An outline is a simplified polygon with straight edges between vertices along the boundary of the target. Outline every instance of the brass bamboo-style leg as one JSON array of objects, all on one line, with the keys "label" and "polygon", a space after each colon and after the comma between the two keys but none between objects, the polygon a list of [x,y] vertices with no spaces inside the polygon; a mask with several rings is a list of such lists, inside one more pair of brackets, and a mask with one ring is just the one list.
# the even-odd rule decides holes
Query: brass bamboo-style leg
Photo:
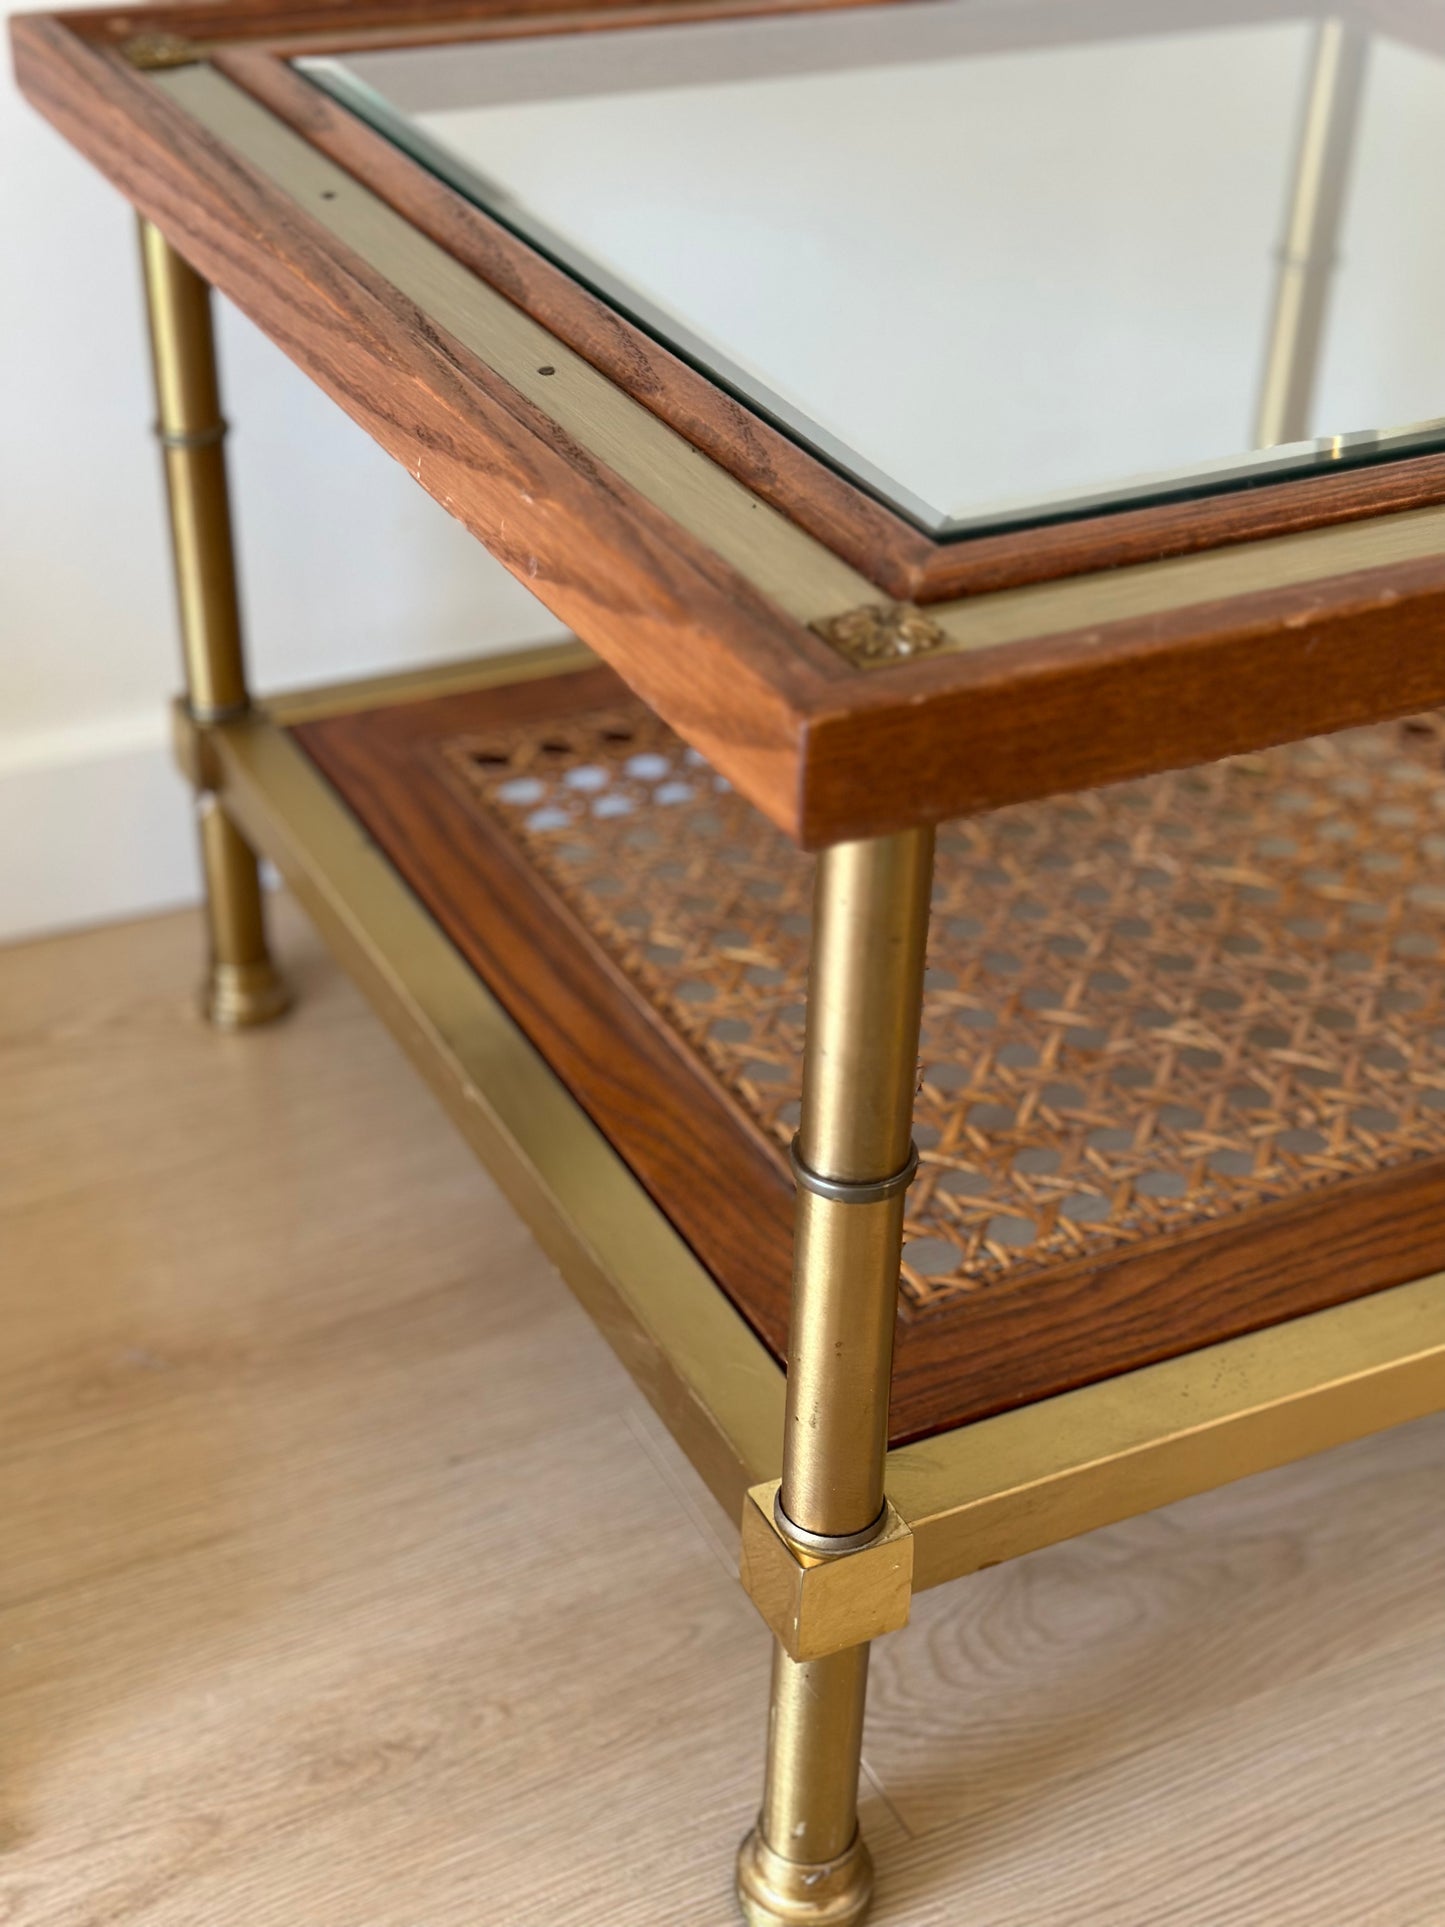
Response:
[{"label": "brass bamboo-style leg", "polygon": [[257,1026],[285,1012],[290,997],[270,958],[266,940],[261,884],[256,858],[213,794],[202,793],[197,801],[205,886],[209,944],[208,966],[202,993],[202,1013],[218,1028],[229,1030]]},{"label": "brass bamboo-style leg", "polygon": [[1254,431],[1254,446],[1266,448],[1308,439],[1331,285],[1338,258],[1338,241],[1364,87],[1369,42],[1360,28],[1341,18],[1321,20],[1316,30],[1284,232],[1281,240],[1265,367]]},{"label": "brass bamboo-style leg", "polygon": [[[157,433],[163,450],[189,717],[198,730],[243,715],[249,706],[242,643],[211,313],[209,285],[184,262],[153,224],[141,219],[140,236],[157,402]],[[267,1022],[288,1008],[289,996],[269,956],[257,858],[201,779],[199,800],[201,849],[209,928],[209,963],[201,1000],[204,1013],[216,1026],[230,1030]]]},{"label": "brass bamboo-style leg", "polygon": [[[833,847],[820,858],[816,886],[802,1113],[794,1160],[799,1180],[783,1475],[776,1506],[776,1524],[793,1548],[812,1557],[841,1558],[879,1538],[888,1524],[883,1484],[904,1195],[916,1161],[910,1139],[934,842],[931,829]],[[760,1818],[738,1854],[738,1894],[749,1927],[844,1927],[863,1918],[872,1894],[872,1864],[857,1825],[857,1793],[869,1648],[861,1643],[819,1659],[793,1660],[779,1645],[774,1655],[765,1788]]]}]

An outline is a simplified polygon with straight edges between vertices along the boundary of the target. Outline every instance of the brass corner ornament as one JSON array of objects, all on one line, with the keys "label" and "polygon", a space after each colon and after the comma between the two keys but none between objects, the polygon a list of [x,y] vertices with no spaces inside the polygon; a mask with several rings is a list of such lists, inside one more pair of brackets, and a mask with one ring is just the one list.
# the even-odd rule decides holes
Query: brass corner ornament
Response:
[{"label": "brass corner ornament", "polygon": [[933,652],[948,640],[943,629],[914,606],[882,603],[865,605],[836,616],[820,619],[811,625],[814,631],[857,666],[898,662]]},{"label": "brass corner ornament", "polygon": [[913,1533],[891,1503],[885,1501],[885,1523],[877,1536],[866,1545],[831,1556],[817,1556],[799,1548],[784,1536],[775,1512],[780,1480],[750,1488],[744,1503],[740,1547],[740,1577],[745,1590],[789,1657],[799,1663],[828,1657],[908,1624],[914,1565]]},{"label": "brass corner ornament", "polygon": [[196,63],[203,56],[199,43],[178,34],[149,30],[120,42],[119,51],[129,64],[141,70],[162,70]]}]

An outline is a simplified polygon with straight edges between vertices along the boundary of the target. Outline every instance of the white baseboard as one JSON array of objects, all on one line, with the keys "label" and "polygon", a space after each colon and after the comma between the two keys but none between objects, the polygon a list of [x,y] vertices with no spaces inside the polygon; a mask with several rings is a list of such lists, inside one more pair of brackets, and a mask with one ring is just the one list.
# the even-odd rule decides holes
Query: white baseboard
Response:
[{"label": "white baseboard", "polygon": [[164,709],[0,741],[0,943],[145,914],[198,900],[199,880],[194,827],[187,789],[171,762]]}]

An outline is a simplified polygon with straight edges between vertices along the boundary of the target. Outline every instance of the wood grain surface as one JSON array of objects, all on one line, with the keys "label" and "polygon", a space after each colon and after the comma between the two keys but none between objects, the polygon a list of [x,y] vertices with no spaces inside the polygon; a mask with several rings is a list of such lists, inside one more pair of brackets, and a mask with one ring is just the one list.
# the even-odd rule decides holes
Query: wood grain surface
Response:
[{"label": "wood grain surface", "polygon": [[[283,51],[288,57],[364,46],[369,48],[563,33],[621,31],[631,26],[846,9],[854,6],[908,4],[911,0],[199,0],[163,0],[136,8],[76,8],[66,15],[77,31],[99,44],[123,46],[140,34],[177,34],[211,50],[221,45],[240,44]],[[1031,0],[1031,4],[1057,5],[1058,0]],[[1238,8],[1249,0],[1226,0]]]},{"label": "wood grain surface", "polygon": [[[941,655],[860,678],[843,703],[821,704],[808,729],[807,780],[799,839],[810,848],[836,837],[865,835],[876,822],[921,819],[926,799],[948,799],[940,815],[961,814],[1175,768],[1433,708],[1445,701],[1445,554],[1284,586],[960,655]],[[911,712],[897,700],[906,685],[916,706]]]},{"label": "wood grain surface", "polygon": [[29,96],[211,280],[574,630],[615,663],[631,684],[685,733],[706,738],[742,784],[786,820],[796,818],[800,697],[823,675],[844,675],[844,665],[706,546],[568,436],[545,413],[387,285],[386,279],[231,150],[224,149],[160,90],[113,53],[88,46],[59,22],[38,16],[15,23],[17,67]]},{"label": "wood grain surface", "polygon": [[[302,1001],[275,1032],[228,1040],[203,1030],[191,1007],[203,936],[191,913],[0,952],[0,1500],[7,1528],[0,1572],[0,1913],[17,1927],[296,1927],[679,1927],[732,1927],[730,1852],[757,1804],[768,1642],[736,1584],[731,1528],[369,1013],[283,902],[278,945]],[[863,1821],[880,1867],[876,1927],[1430,1927],[1445,1916],[1445,1509],[1445,1420],[1435,1419],[1069,1543],[918,1598],[911,1627],[874,1650]]]},{"label": "wood grain surface", "polygon": [[721,389],[630,321],[274,56],[240,49],[218,55],[214,64],[486,281],[502,292],[713,459],[897,598],[917,594],[936,544]]},{"label": "wood grain surface", "polygon": [[[134,8],[77,7],[66,14],[74,29],[99,43],[122,44],[139,34],[169,32],[197,40],[209,48],[227,42],[283,46],[292,53],[300,46],[399,45],[512,34],[614,30],[646,22],[838,11],[855,6],[909,4],[917,0],[199,0],[154,0]],[[1299,14],[1297,0],[1172,0],[1168,18],[1162,18],[1157,0],[975,0],[968,23],[968,45],[981,53],[1026,46]],[[1382,17],[1406,22],[1431,15],[1439,0],[1357,0],[1330,10],[1361,18]]]},{"label": "wood grain surface", "polygon": [[[368,197],[355,228],[424,262],[413,293],[342,235],[339,185],[307,204],[67,16],[17,17],[12,26],[19,77],[28,97],[231,299],[781,828],[808,848],[1259,747],[1445,702],[1445,553],[858,673],[808,625],[841,612],[838,595],[871,598],[868,579],[660,421],[553,335],[557,362],[665,439],[695,486],[650,490],[457,337],[484,294],[516,331],[537,326],[382,201]],[[200,67],[314,172],[334,165],[246,95]],[[217,29],[256,18],[235,0],[205,12]],[[426,295],[447,280],[452,321],[438,322]]]},{"label": "wood grain surface", "polygon": [[[440,746],[498,726],[607,708],[625,695],[614,675],[599,671],[326,718],[294,732],[403,877],[601,1127],[739,1309],[780,1358],[786,1345],[791,1254],[791,1185],[779,1146],[766,1141],[742,1105],[650,1003],[485,807],[451,775]],[[926,1311],[900,1310],[890,1426],[895,1445],[1445,1268],[1445,1166],[1428,1157],[1171,1235],[1163,1234],[1032,1274],[1020,1287],[978,1290]]]}]

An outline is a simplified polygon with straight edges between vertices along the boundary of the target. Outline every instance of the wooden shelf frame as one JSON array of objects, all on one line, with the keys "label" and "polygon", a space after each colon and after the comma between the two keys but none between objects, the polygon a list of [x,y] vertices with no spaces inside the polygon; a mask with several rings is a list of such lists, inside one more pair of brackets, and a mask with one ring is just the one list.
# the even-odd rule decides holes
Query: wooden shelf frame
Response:
[{"label": "wooden shelf frame", "polygon": [[[1429,1273],[1445,1265],[1441,1139],[1430,1096],[1413,1124],[1410,1107],[1438,1074],[1431,1038],[1441,1019],[1424,966],[1371,957],[1380,1002],[1413,994],[1419,1007],[1388,1019],[1351,1003],[1353,1045],[1336,1030],[1340,987],[1300,989],[1285,1044],[1250,1040],[1281,1017],[1263,959],[1317,973],[1343,938],[1289,939],[1290,914],[1315,904],[1304,878],[1318,857],[1302,815],[1276,816],[1268,798],[1299,784],[1313,795],[1352,772],[1367,794],[1335,805],[1335,824],[1369,846],[1376,804],[1397,797],[1372,755],[1404,744],[1422,778],[1438,753],[1433,729],[1381,724],[1313,775],[1288,751],[1225,766],[1192,842],[1185,785],[1161,778],[1085,798],[1083,809],[1033,804],[940,840],[929,956],[941,987],[925,995],[924,1088],[915,1105],[925,1171],[905,1210],[906,1238],[960,1240],[971,1281],[930,1272],[903,1292],[894,1332],[890,1443],[900,1445]],[[807,941],[791,920],[807,915],[814,870],[745,800],[699,789],[659,810],[623,766],[640,747],[685,769],[688,753],[605,666],[296,722],[297,742],[600,1128],[778,1360],[788,1355],[796,1203],[779,1105],[798,1096]],[[1034,1264],[996,1266],[978,1221],[1049,1223],[1049,1192],[1015,1192],[1003,1174],[1021,1139],[1129,1220],[1116,1241],[1053,1227]],[[582,764],[622,812],[534,834],[497,788],[522,775],[567,815],[576,796],[563,773]],[[1303,854],[1249,872],[1281,895],[1277,910],[1248,909],[1220,876],[1281,827],[1301,836]],[[1274,1178],[1246,1202],[1231,1181],[1194,1186],[1205,1148],[1274,1166]],[[1394,944],[1429,941],[1409,870],[1381,888],[1371,910],[1409,931]],[[1312,1121],[1334,1148],[1300,1165],[1259,1129],[1273,1112],[1276,1132]],[[1045,853],[1051,865],[1020,890],[1035,923],[1001,913],[997,878]],[[976,1135],[988,1141],[986,1202],[948,1196],[955,1159],[976,1173]],[[1137,836],[1180,872],[1169,887],[1145,858],[1139,879],[1109,848]],[[1373,1047],[1404,1053],[1393,1083],[1356,1089]],[[1365,1140],[1336,1128],[1368,1102],[1397,1125]],[[1179,976],[1173,946],[1210,952],[1230,930],[1205,978]],[[1178,1214],[1161,1221],[1145,1201],[1160,1178],[1184,1187]],[[1413,804],[1412,831],[1391,830],[1380,860],[1430,829],[1429,805]],[[1094,1144],[1095,1135],[1154,1146],[1142,1165]],[[1209,809],[1250,811],[1248,829],[1203,830]],[[1182,1106],[1203,1136],[1172,1150],[1171,1112]],[[1074,865],[1109,902],[1092,912],[1074,900]],[[1132,1017],[1092,980],[1122,970]],[[1311,1063],[1300,1088],[1279,1089],[1293,1052]],[[1035,1075],[1003,1068],[1020,1049],[1049,1063]],[[1193,1044],[1218,1055],[1214,1074],[1186,1067]],[[1098,953],[1069,969],[1053,939]],[[1349,868],[1336,887],[1351,898],[1371,880]],[[949,925],[977,913],[983,933],[964,939]],[[740,953],[771,980],[751,987]],[[1319,1111],[1324,1061],[1334,1097]],[[1247,969],[1230,946],[1254,944]]]}]

